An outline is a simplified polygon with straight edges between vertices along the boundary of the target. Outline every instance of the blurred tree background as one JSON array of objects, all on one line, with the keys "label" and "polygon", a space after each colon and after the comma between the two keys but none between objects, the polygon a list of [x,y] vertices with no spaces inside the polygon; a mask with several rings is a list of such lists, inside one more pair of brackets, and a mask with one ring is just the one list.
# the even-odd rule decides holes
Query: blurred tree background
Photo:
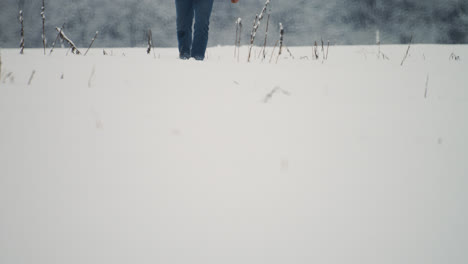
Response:
[{"label": "blurred tree background", "polygon": [[[336,44],[375,44],[375,32],[379,29],[382,43],[386,44],[407,43],[413,34],[415,43],[446,43],[451,44],[468,43],[468,0],[345,0],[271,0],[272,15],[271,20],[270,45],[274,44],[280,21],[285,27],[286,40],[287,45],[310,45],[322,38]],[[46,0],[46,34],[49,44],[56,38],[55,28],[65,23],[65,32],[79,47],[87,46],[96,31],[100,31],[95,47],[141,47],[146,45],[146,32],[151,28],[155,45],[159,47],[175,47],[177,43],[176,36],[174,0]],[[17,47],[19,43],[19,32],[18,13],[20,9],[24,11],[26,47],[41,47],[41,0],[0,0],[0,47]],[[263,8],[264,0],[242,0],[237,4],[231,4],[229,0],[215,0],[210,29],[211,31],[209,45],[233,45],[235,36],[235,22],[238,17],[243,18],[243,44],[247,43],[255,15]],[[262,28],[266,25],[264,20]]]}]

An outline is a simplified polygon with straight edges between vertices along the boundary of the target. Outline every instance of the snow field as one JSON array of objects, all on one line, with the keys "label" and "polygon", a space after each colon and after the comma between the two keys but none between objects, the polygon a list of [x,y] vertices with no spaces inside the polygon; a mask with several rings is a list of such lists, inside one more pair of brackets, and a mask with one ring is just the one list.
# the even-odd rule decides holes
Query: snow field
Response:
[{"label": "snow field", "polygon": [[[413,45],[404,64],[400,65],[407,46],[381,46],[390,60],[378,59],[376,46],[330,47],[328,60],[310,60],[312,47],[290,47],[294,60],[285,52],[277,64],[266,62],[257,59],[246,64],[247,46],[241,49],[241,62],[235,61],[233,47],[211,47],[205,62],[177,60],[177,49],[156,49],[156,58],[141,49],[106,49],[113,56],[104,56],[101,49],[92,49],[86,57],[69,54],[59,48],[50,56],[44,56],[41,49],[27,50],[21,57],[16,50],[1,50],[0,115],[0,263],[463,263],[467,262],[468,182],[468,92],[466,78],[468,67],[468,46]],[[453,51],[461,60],[448,59]]]}]

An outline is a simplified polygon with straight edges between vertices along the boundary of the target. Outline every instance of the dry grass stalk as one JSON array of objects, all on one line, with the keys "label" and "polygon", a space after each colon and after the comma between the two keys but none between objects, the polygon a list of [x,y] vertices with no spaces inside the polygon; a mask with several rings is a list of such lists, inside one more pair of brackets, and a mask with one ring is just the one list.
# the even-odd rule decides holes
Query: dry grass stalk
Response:
[{"label": "dry grass stalk", "polygon": [[241,44],[242,29],[243,27],[242,20],[239,17],[239,32],[238,45],[237,58],[238,63],[239,61],[240,52]]},{"label": "dry grass stalk", "polygon": [[294,60],[295,58],[292,53],[286,45],[285,47],[286,49],[291,58]]},{"label": "dry grass stalk", "polygon": [[271,7],[268,12],[267,23],[266,25],[265,36],[263,48],[263,52],[262,52],[263,54],[262,61],[265,59],[266,55],[266,49],[268,34],[269,24],[271,13]]},{"label": "dry grass stalk", "polygon": [[152,29],[148,30],[147,37],[147,45],[148,43],[147,50],[147,54],[150,54],[152,47],[152,34],[151,30]]},{"label": "dry grass stalk", "polygon": [[382,58],[384,60],[389,60],[389,57],[381,51],[380,45],[380,41],[378,44],[378,52],[377,57],[378,59]]},{"label": "dry grass stalk", "polygon": [[378,59],[382,58],[384,60],[389,60],[389,57],[381,51],[381,45],[380,41],[377,43],[378,47],[378,52],[377,57]]},{"label": "dry grass stalk", "polygon": [[236,58],[237,50],[237,44],[239,32],[239,29],[238,18],[235,23],[236,24],[236,28],[235,43],[234,42],[235,46],[234,53],[234,58]]},{"label": "dry grass stalk", "polygon": [[380,31],[378,30],[376,30],[376,43],[378,47],[378,52],[377,57],[380,58],[381,51],[380,46]]},{"label": "dry grass stalk", "polygon": [[99,33],[99,31],[96,31],[95,35],[92,40],[89,46],[84,55],[85,57],[92,46]]},{"label": "dry grass stalk", "polygon": [[93,80],[94,80],[95,74],[95,66],[94,64],[88,81],[88,88],[91,88]]},{"label": "dry grass stalk", "polygon": [[256,15],[256,17],[254,21],[254,25],[251,34],[250,45],[248,58],[248,62],[250,62],[251,54],[257,31],[265,14],[266,14],[268,8],[270,4],[270,0],[266,0],[265,4],[263,8],[260,13],[260,15]]},{"label": "dry grass stalk", "polygon": [[41,14],[42,20],[42,37],[44,52],[44,56],[46,53],[46,45],[45,28],[45,4],[44,0],[42,0]]},{"label": "dry grass stalk", "polygon": [[21,30],[20,32],[21,36],[20,45],[20,54],[24,54],[24,43],[25,45],[24,36],[24,23],[23,12],[21,9],[19,12],[19,21],[21,26]]},{"label": "dry grass stalk", "polygon": [[456,61],[460,60],[460,57],[456,55],[456,54],[452,52],[449,57],[449,60],[454,60]]},{"label": "dry grass stalk", "polygon": [[150,54],[151,50],[153,50],[153,57],[156,58],[156,57],[153,44],[152,33],[151,29],[149,29],[148,32],[147,37],[148,41],[147,54]]},{"label": "dry grass stalk", "polygon": [[382,59],[386,60],[390,60],[388,56],[382,52],[381,54],[382,58]]},{"label": "dry grass stalk", "polygon": [[315,41],[313,49],[313,56],[317,61],[319,57],[318,52],[318,46],[317,41]]},{"label": "dry grass stalk", "polygon": [[32,81],[36,71],[34,69],[31,74],[28,82],[28,87],[30,85]]},{"label": "dry grass stalk", "polygon": [[9,79],[10,83],[13,83],[15,79],[13,73],[14,72],[8,72],[4,78],[3,79],[2,83],[6,83],[7,79],[8,81]]},{"label": "dry grass stalk", "polygon": [[412,42],[413,38],[413,34],[410,39],[410,41],[404,57],[401,63],[401,65],[402,67],[409,54],[410,49]]},{"label": "dry grass stalk", "polygon": [[279,49],[279,51],[276,61],[277,64],[279,58],[282,53],[284,37],[284,29],[282,23],[279,23],[280,31]]},{"label": "dry grass stalk", "polygon": [[66,41],[70,46],[72,53],[77,54],[77,55],[81,54],[81,53],[71,39],[68,38],[65,34],[62,29],[56,28],[56,29],[59,33],[60,36],[62,40]]},{"label": "dry grass stalk", "polygon": [[153,51],[153,57],[156,58],[156,56],[154,46],[154,42],[152,37],[152,33],[151,29],[149,29],[148,34],[148,43],[147,54],[149,54],[152,49]]},{"label": "dry grass stalk", "polygon": [[322,57],[322,61],[325,60],[325,55],[324,42],[322,38],[321,39],[321,47]]},{"label": "dry grass stalk", "polygon": [[52,44],[52,47],[50,51],[49,55],[51,55],[55,47],[57,40],[58,40],[63,29],[65,24],[63,24],[58,33],[56,38]]},{"label": "dry grass stalk", "polygon": [[330,41],[327,42],[327,47],[325,59],[328,60],[328,56],[329,52]]},{"label": "dry grass stalk", "polygon": [[428,89],[429,79],[429,75],[427,75],[425,87],[425,91],[424,98],[427,98]]},{"label": "dry grass stalk", "polygon": [[382,58],[384,60],[389,60],[388,56],[385,55],[381,50],[380,32],[378,29],[376,32],[376,43],[378,47],[378,51],[377,56],[378,59]]},{"label": "dry grass stalk", "polygon": [[259,16],[257,13],[256,16],[254,20],[253,27],[252,32],[251,30],[250,45],[248,57],[248,62],[250,62],[250,58],[253,44],[255,38],[254,36],[255,32],[254,32],[256,24],[257,24],[257,21]]},{"label": "dry grass stalk", "polygon": [[279,42],[279,40],[277,40],[272,51],[269,63],[273,62],[272,61],[275,50]]},{"label": "dry grass stalk", "polygon": [[237,59],[239,62],[240,46],[242,31],[242,19],[240,18],[239,17],[236,21],[236,32],[235,47],[234,56],[235,58],[237,54]]}]

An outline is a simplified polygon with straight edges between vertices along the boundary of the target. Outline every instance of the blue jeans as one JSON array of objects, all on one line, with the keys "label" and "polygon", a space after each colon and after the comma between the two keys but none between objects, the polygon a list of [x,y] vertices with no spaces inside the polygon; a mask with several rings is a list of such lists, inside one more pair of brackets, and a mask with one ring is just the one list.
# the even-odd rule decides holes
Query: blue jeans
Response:
[{"label": "blue jeans", "polygon": [[[177,31],[179,54],[181,59],[186,59],[193,57],[198,60],[204,60],[208,40],[209,22],[214,0],[175,0],[177,18],[176,22],[177,26]],[[195,17],[193,40],[192,39],[192,25]]]}]

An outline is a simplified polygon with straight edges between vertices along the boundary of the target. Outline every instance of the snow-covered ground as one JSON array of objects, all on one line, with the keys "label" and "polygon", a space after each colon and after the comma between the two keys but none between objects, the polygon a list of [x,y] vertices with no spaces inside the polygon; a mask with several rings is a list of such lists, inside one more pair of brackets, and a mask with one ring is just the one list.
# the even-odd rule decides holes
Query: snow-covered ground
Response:
[{"label": "snow-covered ground", "polygon": [[[0,263],[62,264],[143,263],[179,264],[198,263],[274,264],[319,263],[393,264],[468,263],[468,46],[412,45],[405,63],[400,65],[408,46],[381,46],[389,60],[377,59],[377,46],[330,47],[328,60],[311,60],[312,47],[292,47],[293,61],[286,51],[276,64],[265,61],[258,59],[246,64],[247,46],[241,50],[241,61],[234,60],[234,47],[211,47],[205,62],[177,60],[177,49],[157,49],[154,55],[146,55],[144,49],[106,49],[107,56],[99,49],[92,49],[86,57],[66,54],[66,50],[57,50],[50,56],[44,56],[42,49],[26,50],[23,56],[17,50],[1,49],[0,110]],[[460,60],[449,58],[453,52]]]}]

